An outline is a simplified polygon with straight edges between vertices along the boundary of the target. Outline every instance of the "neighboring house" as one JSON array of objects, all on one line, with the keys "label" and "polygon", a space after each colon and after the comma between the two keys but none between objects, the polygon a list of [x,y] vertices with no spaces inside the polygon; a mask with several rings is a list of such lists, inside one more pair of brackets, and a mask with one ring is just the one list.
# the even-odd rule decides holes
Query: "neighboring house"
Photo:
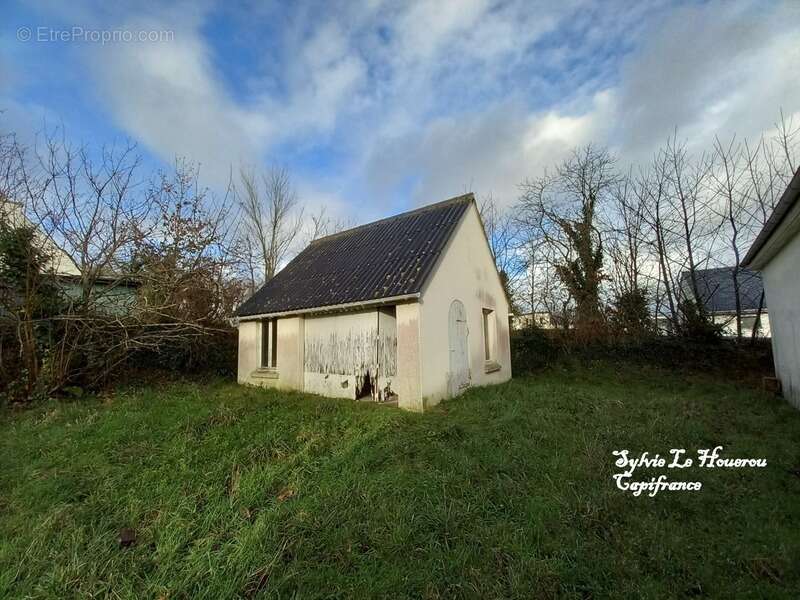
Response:
[{"label": "neighboring house", "polygon": [[316,240],[238,308],[239,328],[238,381],[304,391],[335,397],[395,402],[402,408],[420,410],[457,395],[470,386],[500,383],[511,377],[508,317],[511,309],[492,256],[473,195],[468,194]]},{"label": "neighboring house", "polygon": [[[711,317],[714,323],[721,325],[723,336],[737,336],[736,311],[736,288],[734,284],[734,267],[711,268],[695,270],[695,276],[699,298],[694,299],[702,304],[707,315]],[[740,268],[737,276],[743,337],[751,337],[757,320],[759,324],[757,336],[770,337],[771,333],[766,301],[764,297],[761,274],[748,269]],[[681,287],[686,297],[693,298],[694,294],[690,271],[683,271],[681,275]]]},{"label": "neighboring house", "polygon": [[15,229],[22,227],[32,227],[36,233],[35,238],[40,248],[49,259],[49,267],[57,276],[72,277],[80,277],[80,270],[74,261],[55,242],[32,223],[26,216],[22,205],[13,201],[0,198],[0,219],[4,220]]},{"label": "neighboring house", "polygon": [[766,295],[769,304],[772,327],[772,344],[776,374],[781,381],[784,395],[791,403],[800,409],[800,169],[798,169],[765,225],[742,262],[742,266],[762,272]]},{"label": "neighboring house", "polygon": [[[0,217],[15,228],[24,226],[33,228],[35,232],[35,240],[39,247],[48,258],[48,271],[55,275],[66,298],[72,301],[78,300],[83,292],[81,285],[82,276],[81,270],[72,258],[50,237],[28,219],[22,205],[13,201],[0,198]],[[115,274],[94,276],[91,289],[96,306],[100,306],[106,313],[119,314],[129,309],[136,300],[138,283],[133,279],[121,277]]]}]

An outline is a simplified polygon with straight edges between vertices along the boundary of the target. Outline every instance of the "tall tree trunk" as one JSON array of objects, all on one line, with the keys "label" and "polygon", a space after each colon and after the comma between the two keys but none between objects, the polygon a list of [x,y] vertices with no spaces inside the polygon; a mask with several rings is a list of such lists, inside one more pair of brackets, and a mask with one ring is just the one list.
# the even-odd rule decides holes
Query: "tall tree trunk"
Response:
[{"label": "tall tree trunk", "polygon": [[758,332],[761,327],[761,320],[762,314],[765,298],[765,293],[763,289],[760,295],[759,303],[755,319],[753,325],[751,333],[751,345],[754,345],[758,335]]}]

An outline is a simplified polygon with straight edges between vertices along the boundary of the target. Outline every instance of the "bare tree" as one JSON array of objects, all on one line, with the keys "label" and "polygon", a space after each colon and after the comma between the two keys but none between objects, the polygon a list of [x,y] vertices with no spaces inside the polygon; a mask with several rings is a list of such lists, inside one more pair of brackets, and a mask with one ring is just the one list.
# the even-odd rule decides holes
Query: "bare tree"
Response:
[{"label": "bare tree", "polygon": [[226,196],[222,201],[215,201],[209,189],[200,187],[198,169],[185,161],[177,161],[174,171],[158,174],[147,195],[154,214],[153,224],[144,226],[136,238],[134,249],[134,261],[151,314],[161,321],[180,322],[191,322],[204,325],[216,325],[228,319],[236,305],[227,294],[231,280],[238,279],[239,265],[234,247],[237,242],[232,210]]},{"label": "bare tree", "polygon": [[567,160],[557,166],[553,174],[546,174],[536,180],[526,180],[522,185],[522,194],[519,206],[520,224],[535,236],[545,240],[560,255],[554,265],[556,273],[575,303],[576,327],[586,332],[596,331],[603,321],[600,294],[603,277],[603,242],[599,227],[600,211],[604,209],[612,188],[618,180],[614,167],[614,159],[606,150],[589,146],[573,152]]},{"label": "bare tree", "polygon": [[704,305],[698,285],[697,276],[698,259],[697,253],[703,227],[707,224],[707,208],[702,194],[711,166],[710,162],[704,155],[693,161],[687,152],[686,144],[677,140],[677,131],[668,142],[664,150],[666,160],[668,164],[667,174],[670,183],[672,211],[677,220],[681,239],[683,259],[688,273],[693,299],[697,302],[701,315],[704,311]]},{"label": "bare tree", "polygon": [[241,190],[240,199],[244,224],[243,234],[251,240],[249,246],[263,270],[262,275],[265,282],[273,277],[291,249],[303,226],[303,210],[299,203],[289,172],[286,168],[273,166],[259,177],[253,170],[242,169],[240,173]]},{"label": "bare tree", "polygon": [[309,213],[308,218],[306,240],[306,245],[320,238],[343,231],[354,226],[354,225],[349,219],[332,217],[328,212],[326,206],[321,205],[316,212]]},{"label": "bare tree", "polygon": [[781,171],[788,173],[788,177],[784,176],[784,182],[787,183],[796,170],[797,164],[795,154],[797,143],[796,139],[800,131],[800,127],[794,128],[792,119],[786,120],[782,110],[780,112],[780,119],[777,125],[777,132],[775,141],[778,148],[782,151],[785,162],[785,168]]},{"label": "bare tree", "polygon": [[520,275],[523,270],[518,250],[517,224],[510,214],[499,206],[490,194],[482,199],[479,206],[479,211],[481,219],[497,270],[500,275],[505,291],[512,303],[512,308],[517,304],[520,280]]},{"label": "bare tree", "polygon": [[607,249],[612,262],[612,284],[618,288],[618,293],[629,293],[640,288],[644,258],[645,230],[644,207],[636,199],[634,190],[635,182],[631,171],[625,177],[621,177],[613,187],[610,195],[611,199],[609,231]]},{"label": "bare tree", "polygon": [[[620,178],[609,169],[611,182],[598,200],[586,202],[591,185],[580,186],[588,172],[575,157],[551,173],[522,185],[523,195],[516,216],[520,229],[515,244],[526,262],[525,295],[532,307],[541,304],[542,289],[547,287],[548,303],[557,308],[555,287],[563,286],[578,309],[579,295],[594,287],[596,300],[589,303],[603,307],[609,301],[608,291],[613,292],[612,312],[618,308],[621,293],[642,288],[655,315],[666,319],[669,331],[701,335],[712,334],[715,327],[705,312],[707,297],[715,291],[702,288],[697,273],[712,263],[732,269],[737,337],[742,336],[744,274],[739,266],[743,253],[763,226],[793,174],[800,145],[799,129],[782,116],[771,136],[761,138],[757,144],[716,141],[708,153],[689,153],[689,143],[680,141],[676,132],[644,167],[632,168],[627,177]],[[592,261],[592,251],[609,260],[605,265]],[[756,317],[756,330],[764,306],[762,297]],[[584,310],[575,310],[577,320],[585,318]],[[640,293],[636,301],[637,311],[642,305]],[[591,227],[585,216],[592,213]]]},{"label": "bare tree", "polygon": [[669,163],[667,154],[661,149],[654,156],[649,168],[640,171],[633,189],[636,199],[642,208],[643,217],[651,233],[648,239],[657,262],[659,274],[656,289],[656,317],[660,317],[662,301],[666,301],[668,311],[667,316],[670,331],[674,331],[679,323],[679,299],[670,259],[670,249],[673,243],[669,224],[670,214],[668,199],[669,189]]},{"label": "bare tree", "polygon": [[[794,126],[791,120],[786,121],[781,110],[781,118],[775,129],[776,133],[770,138],[761,137],[756,145],[752,147],[745,139],[744,144],[744,158],[746,162],[745,202],[747,213],[743,224],[745,236],[750,240],[764,227],[796,166],[797,138],[800,128]],[[763,313],[765,306],[765,297],[762,289],[751,334],[751,340],[755,340],[761,330]]]},{"label": "bare tree", "polygon": [[743,166],[745,161],[743,149],[734,136],[728,144],[723,144],[719,138],[715,138],[714,146],[715,166],[711,173],[711,183],[715,209],[720,218],[720,225],[726,234],[727,242],[733,258],[732,275],[734,293],[736,336],[739,341],[742,337],[742,313],[740,271],[743,223],[746,213],[745,197],[742,193],[741,186],[745,173]]},{"label": "bare tree", "polygon": [[7,340],[8,324],[17,332],[16,350],[22,355],[30,393],[34,386],[47,394],[68,385],[95,385],[128,359],[132,352],[143,350],[159,354],[169,347],[185,351],[218,331],[232,332],[227,320],[240,295],[236,290],[238,266],[231,263],[232,222],[225,209],[211,210],[193,172],[180,163],[173,175],[158,178],[149,186],[138,184],[139,159],[133,146],[100,148],[73,147],[58,135],[46,135],[44,145],[31,152],[12,141],[13,152],[1,154],[14,165],[0,164],[0,190],[12,190],[17,220],[4,219],[1,251],[16,253],[16,274],[26,272],[30,285],[17,276],[5,277],[0,314],[2,340]]},{"label": "bare tree", "polygon": [[23,185],[21,156],[20,155],[23,151],[16,137],[13,133],[0,133],[0,201],[11,200],[19,196],[19,190]]},{"label": "bare tree", "polygon": [[36,153],[45,191],[39,198],[32,198],[31,209],[41,227],[71,258],[78,267],[82,302],[88,305],[101,300],[97,295],[110,293],[113,287],[97,285],[99,280],[112,277],[129,256],[131,245],[140,234],[136,226],[148,221],[150,207],[145,197],[137,193],[135,176],[141,162],[134,145],[128,144],[122,147],[102,147],[96,157],[85,147],[74,148],[64,140],[51,135],[46,141],[44,150]]},{"label": "bare tree", "polygon": [[[76,147],[67,142],[62,132],[44,132],[43,142],[29,153],[21,145],[17,146],[17,173],[16,198],[26,219],[51,257],[41,276],[61,291],[64,304],[37,318],[41,324],[46,322],[50,333],[48,337],[46,371],[41,373],[46,391],[53,391],[91,372],[95,379],[105,377],[111,366],[121,360],[112,347],[119,341],[124,356],[131,331],[114,312],[129,286],[129,276],[123,272],[137,234],[136,224],[147,221],[149,209],[147,201],[136,192],[136,173],[140,161],[132,145],[103,147],[94,152],[83,146]],[[34,354],[27,359],[28,364],[42,359],[44,341],[40,338],[37,344],[22,349]]]}]

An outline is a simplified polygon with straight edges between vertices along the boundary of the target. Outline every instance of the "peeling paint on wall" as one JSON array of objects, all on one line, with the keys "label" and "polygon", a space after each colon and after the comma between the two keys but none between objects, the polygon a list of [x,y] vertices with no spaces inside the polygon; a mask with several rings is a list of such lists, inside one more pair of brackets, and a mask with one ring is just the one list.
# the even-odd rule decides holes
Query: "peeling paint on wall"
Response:
[{"label": "peeling paint on wall", "polygon": [[396,324],[394,316],[376,312],[342,315],[308,322],[306,328],[304,366],[305,372],[327,375],[353,376],[355,384],[355,398],[370,396],[377,401],[383,401],[392,395],[390,378],[396,375],[397,349]]},{"label": "peeling paint on wall", "polygon": [[304,367],[306,371],[315,373],[348,375],[354,373],[356,368],[377,363],[376,347],[377,329],[372,328],[367,330],[361,330],[351,329],[343,331],[334,331],[326,335],[307,335],[305,342],[305,356]]}]

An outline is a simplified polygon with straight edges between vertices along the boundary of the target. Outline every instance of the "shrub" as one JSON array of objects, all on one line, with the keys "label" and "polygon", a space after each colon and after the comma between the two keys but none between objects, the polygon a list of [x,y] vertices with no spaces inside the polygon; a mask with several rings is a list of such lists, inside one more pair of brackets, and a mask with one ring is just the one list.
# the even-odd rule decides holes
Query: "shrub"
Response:
[{"label": "shrub", "polygon": [[651,315],[649,299],[646,290],[639,288],[621,292],[616,295],[609,309],[609,320],[611,333],[618,337],[630,337],[636,339],[641,339],[654,335],[654,322]]},{"label": "shrub", "polygon": [[235,378],[237,369],[238,333],[234,327],[227,327],[205,332],[202,336],[172,344],[168,344],[155,350],[145,350],[134,353],[129,357],[128,364],[129,369],[141,369],[166,370],[178,373],[196,373],[200,372]]},{"label": "shrub", "polygon": [[722,336],[722,325],[714,323],[702,309],[698,303],[689,299],[685,299],[680,301],[678,308],[681,318],[676,327],[676,335],[683,338],[696,342],[711,344],[715,344],[721,340]]},{"label": "shrub", "polygon": [[522,330],[513,332],[510,339],[512,359],[512,369],[514,373],[520,374],[529,373],[544,368],[553,364],[561,358],[562,351],[558,343],[554,330],[545,330],[535,326],[531,326]]},{"label": "shrub", "polygon": [[54,338],[58,336],[57,325],[52,319],[61,312],[65,304],[63,296],[54,276],[46,269],[51,257],[42,249],[33,227],[11,225],[4,217],[0,222],[0,371],[3,375],[0,379],[0,389],[7,401],[18,402],[38,394],[48,387],[51,374],[44,359],[52,348]]}]

